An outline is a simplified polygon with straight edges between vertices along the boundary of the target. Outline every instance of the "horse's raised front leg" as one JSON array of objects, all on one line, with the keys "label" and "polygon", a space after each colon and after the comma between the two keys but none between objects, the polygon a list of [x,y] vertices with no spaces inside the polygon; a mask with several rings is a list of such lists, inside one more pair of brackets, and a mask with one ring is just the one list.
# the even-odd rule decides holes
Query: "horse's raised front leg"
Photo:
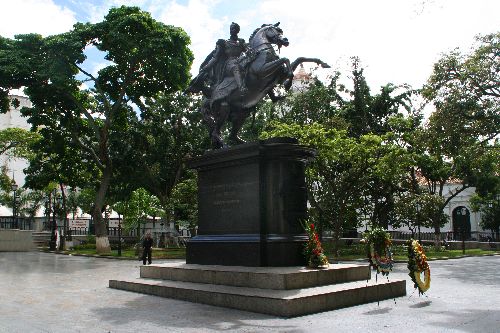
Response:
[{"label": "horse's raised front leg", "polygon": [[269,76],[275,74],[277,70],[282,70],[284,65],[287,72],[289,76],[293,76],[293,72],[291,68],[289,59],[285,58],[279,58],[279,59],[268,62],[262,65],[257,72],[255,72],[256,75],[261,78]]},{"label": "horse's raised front leg", "polygon": [[[324,68],[331,68],[328,64],[317,58],[298,57],[295,61],[290,64],[291,72],[293,73],[295,70],[298,66],[300,64],[306,62],[313,62],[319,65]],[[285,80],[283,84],[286,91],[287,91],[291,88],[293,77],[293,74],[292,75],[292,76],[287,78]]]}]

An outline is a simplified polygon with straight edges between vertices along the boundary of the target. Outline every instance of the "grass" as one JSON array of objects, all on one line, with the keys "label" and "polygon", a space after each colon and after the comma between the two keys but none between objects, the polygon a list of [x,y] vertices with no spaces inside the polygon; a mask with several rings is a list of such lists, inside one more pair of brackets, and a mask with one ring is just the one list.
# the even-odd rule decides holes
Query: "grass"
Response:
[{"label": "grass", "polygon": [[[352,260],[367,259],[364,244],[351,244],[353,245],[341,247],[338,258],[330,255],[327,256],[336,260]],[[424,249],[426,255],[430,260],[435,259],[455,258],[464,256],[461,250],[454,250],[442,249],[438,251],[432,246],[425,246]],[[404,245],[394,245],[392,246],[394,260],[401,261],[407,261],[407,247]],[[485,255],[500,254],[500,251],[496,250],[468,249],[464,251],[466,256],[478,256]],[[327,243],[323,244],[325,251],[328,255],[332,253],[332,243]]]},{"label": "grass", "polygon": [[[169,248],[165,249],[153,248],[152,255],[153,259],[185,259],[185,248]],[[76,247],[75,249],[63,252],[66,254],[79,255],[97,255],[95,248],[83,247]],[[121,257],[125,258],[138,259],[136,252],[134,248],[126,248],[121,250]],[[112,249],[111,253],[104,255],[105,256],[119,257],[118,254],[118,250]]]},{"label": "grass", "polygon": [[[353,244],[349,246],[345,246],[341,247],[338,258],[331,255],[332,251],[332,245],[329,241],[322,244],[326,253],[330,259],[343,261],[348,260],[362,260],[366,259],[365,249],[363,244]],[[159,248],[153,248],[153,259],[186,259],[186,252],[185,248],[169,248],[165,249]],[[462,250],[451,250],[443,249],[437,252],[433,246],[424,246],[425,252],[429,260],[438,259],[454,258],[463,256]],[[88,255],[97,256],[95,246],[79,246],[74,249],[63,253],[77,255]],[[405,245],[395,245],[392,247],[394,259],[398,261],[407,261],[407,249]],[[478,256],[485,255],[500,254],[499,250],[466,249],[465,256]],[[122,258],[138,259],[134,248],[126,248],[122,250]],[[104,256],[118,257],[118,251],[114,248],[111,253]]]}]

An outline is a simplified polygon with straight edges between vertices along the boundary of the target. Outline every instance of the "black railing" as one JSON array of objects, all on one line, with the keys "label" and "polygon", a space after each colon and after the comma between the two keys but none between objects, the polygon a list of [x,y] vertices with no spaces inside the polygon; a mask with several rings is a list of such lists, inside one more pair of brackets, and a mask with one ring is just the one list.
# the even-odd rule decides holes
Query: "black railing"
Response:
[{"label": "black railing", "polygon": [[14,217],[0,217],[0,229],[12,229],[29,230],[33,230],[33,221],[29,219],[26,219],[22,217],[12,218]]},{"label": "black railing", "polygon": [[[469,241],[476,241],[485,242],[496,241],[500,241],[498,234],[494,234],[490,232],[483,231],[479,232],[470,232],[466,233],[458,232],[448,232],[440,232],[440,241],[463,241],[461,240]],[[417,232],[413,233],[409,232],[395,231],[388,231],[391,235],[391,239],[402,240],[408,240],[412,238],[417,239],[419,238],[419,233]],[[434,241],[436,237],[434,232],[421,232],[420,235],[420,239],[424,241]]]}]

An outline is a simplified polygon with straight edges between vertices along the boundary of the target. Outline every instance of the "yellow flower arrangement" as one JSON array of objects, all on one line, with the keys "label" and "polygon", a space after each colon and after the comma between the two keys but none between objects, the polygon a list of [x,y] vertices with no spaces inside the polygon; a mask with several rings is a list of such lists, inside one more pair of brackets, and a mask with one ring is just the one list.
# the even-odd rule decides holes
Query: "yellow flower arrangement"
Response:
[{"label": "yellow flower arrangement", "polygon": [[[424,293],[430,288],[431,277],[430,276],[430,270],[429,266],[427,262],[427,258],[422,247],[418,241],[411,239],[408,242],[408,269],[410,270],[409,275],[414,283],[414,287],[418,289],[420,295]],[[422,281],[421,274],[424,273],[424,281]]]}]

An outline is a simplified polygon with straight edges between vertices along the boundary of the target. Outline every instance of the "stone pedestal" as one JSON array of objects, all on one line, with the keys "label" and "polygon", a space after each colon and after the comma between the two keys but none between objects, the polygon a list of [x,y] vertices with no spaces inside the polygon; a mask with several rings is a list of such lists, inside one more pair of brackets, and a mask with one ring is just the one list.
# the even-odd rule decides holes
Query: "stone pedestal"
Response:
[{"label": "stone pedestal", "polygon": [[198,202],[199,208],[198,235],[188,242],[186,252],[187,264],[255,266],[297,266],[306,264],[302,253],[304,241],[308,240],[300,223],[307,218],[305,178],[304,172],[306,161],[314,156],[314,150],[297,144],[296,139],[284,138],[276,138],[268,140],[210,152],[190,161],[190,167],[198,171]]},{"label": "stone pedestal", "polygon": [[140,279],[124,280],[109,280],[109,287],[117,289],[170,298],[285,317],[299,316],[398,297],[406,295],[406,281],[381,279],[377,282],[370,281],[370,270],[368,264],[334,264],[325,269],[307,269],[303,267],[248,267],[238,266],[192,265],[181,263],[168,263],[141,266]]}]

